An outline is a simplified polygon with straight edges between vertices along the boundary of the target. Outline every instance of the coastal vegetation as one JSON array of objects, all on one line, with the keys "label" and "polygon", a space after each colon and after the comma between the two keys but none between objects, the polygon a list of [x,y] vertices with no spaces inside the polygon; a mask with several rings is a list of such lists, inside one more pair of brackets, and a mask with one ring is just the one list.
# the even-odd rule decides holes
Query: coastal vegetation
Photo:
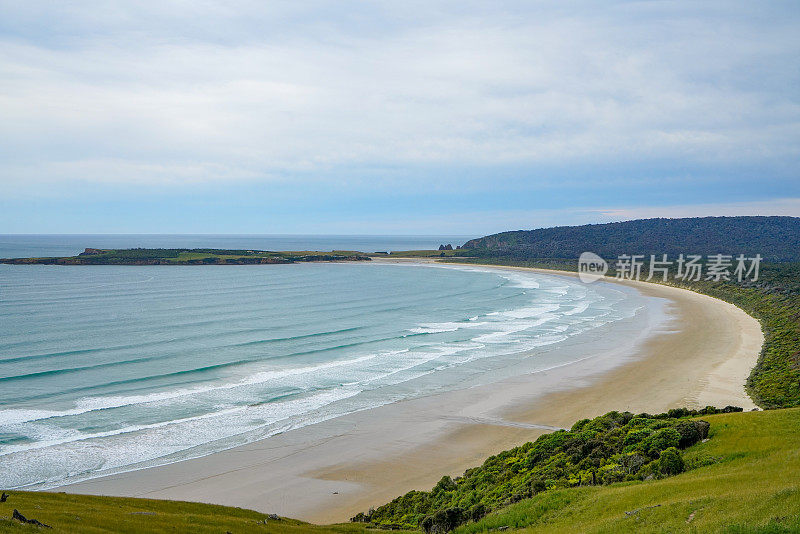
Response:
[{"label": "coastal vegetation", "polygon": [[[431,491],[412,491],[376,509],[353,517],[353,522],[368,522],[402,528],[420,527],[427,532],[447,532],[461,524],[482,519],[489,512],[547,491],[572,487],[608,485],[616,482],[659,479],[682,473],[687,467],[682,451],[708,437],[709,422],[689,417],[741,411],[741,408],[728,407],[722,410],[709,407],[699,412],[680,409],[657,415],[611,412],[603,416],[577,421],[569,431],[563,430],[540,436],[537,440],[488,458],[482,466],[467,470],[462,476],[455,479],[445,475]],[[688,464],[689,469],[704,462],[693,461]]]},{"label": "coastal vegetation", "polygon": [[301,251],[278,252],[249,250],[197,249],[148,249],[144,248],[126,249],[98,249],[88,248],[78,256],[62,257],[30,258],[14,258],[0,259],[0,263],[15,264],[82,265],[240,265],[263,264],[284,264],[300,262],[339,261],[370,261],[370,257],[360,252],[346,251],[319,252]]},{"label": "coastal vegetation", "polygon": [[687,470],[679,475],[656,480],[615,483],[609,486],[582,486],[548,491],[502,509],[478,521],[465,524],[457,532],[467,534],[510,529],[533,533],[614,532],[715,532],[729,534],[778,534],[800,532],[800,408],[702,416],[711,424],[709,439],[693,446],[682,453]]}]

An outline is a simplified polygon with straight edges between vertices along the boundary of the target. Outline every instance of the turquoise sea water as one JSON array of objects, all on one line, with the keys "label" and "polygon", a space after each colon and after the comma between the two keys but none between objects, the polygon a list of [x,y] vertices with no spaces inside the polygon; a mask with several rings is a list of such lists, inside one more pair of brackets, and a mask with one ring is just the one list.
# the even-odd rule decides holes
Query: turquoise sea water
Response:
[{"label": "turquoise sea water", "polygon": [[103,474],[195,457],[357,410],[434,392],[501,379],[522,360],[532,370],[563,364],[549,349],[585,333],[631,317],[646,304],[637,292],[604,284],[587,286],[569,278],[467,267],[417,266],[361,263],[192,267],[148,266],[105,266],[77,267],[0,265],[0,464],[0,487],[50,487]]}]

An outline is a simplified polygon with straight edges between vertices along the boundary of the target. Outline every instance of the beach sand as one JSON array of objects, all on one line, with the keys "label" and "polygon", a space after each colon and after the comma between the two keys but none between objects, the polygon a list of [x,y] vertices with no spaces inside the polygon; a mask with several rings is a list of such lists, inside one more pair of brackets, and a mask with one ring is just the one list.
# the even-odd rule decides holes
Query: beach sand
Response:
[{"label": "beach sand", "polygon": [[755,407],[742,387],[764,343],[759,323],[735,306],[686,290],[641,282],[623,282],[650,296],[666,299],[670,319],[669,328],[643,339],[620,339],[617,349],[603,351],[577,363],[490,384],[399,402],[333,419],[205,457],[152,468],[99,478],[58,488],[67,492],[186,500],[238,506],[319,523],[340,522],[413,489],[429,489],[444,475],[456,476],[495,453],[522,444],[556,428],[567,428],[580,419],[596,416],[612,410],[657,413],[671,408],[736,405],[748,410]]}]

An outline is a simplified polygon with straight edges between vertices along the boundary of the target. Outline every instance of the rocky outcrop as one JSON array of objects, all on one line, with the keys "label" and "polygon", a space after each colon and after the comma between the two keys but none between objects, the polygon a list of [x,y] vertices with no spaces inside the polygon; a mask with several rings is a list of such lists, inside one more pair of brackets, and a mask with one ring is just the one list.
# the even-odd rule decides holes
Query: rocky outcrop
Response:
[{"label": "rocky outcrop", "polygon": [[20,522],[46,528],[53,528],[48,525],[44,524],[39,521],[35,519],[29,519],[25,517],[15,508],[13,511],[12,519]]}]

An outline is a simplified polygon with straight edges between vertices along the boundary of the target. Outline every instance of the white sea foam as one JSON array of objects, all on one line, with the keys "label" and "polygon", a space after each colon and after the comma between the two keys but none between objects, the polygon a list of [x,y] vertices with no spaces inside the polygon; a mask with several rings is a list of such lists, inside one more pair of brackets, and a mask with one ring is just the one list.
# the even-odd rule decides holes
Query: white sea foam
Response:
[{"label": "white sea foam", "polygon": [[470,320],[470,322],[448,322],[423,324],[409,330],[412,332],[422,334],[434,333],[453,332],[461,329],[476,328],[486,325],[486,322],[477,322]]},{"label": "white sea foam", "polygon": [[76,408],[61,411],[47,410],[24,410],[14,409],[0,410],[0,428],[8,425],[81,415],[91,412],[136,405],[146,406],[162,402],[200,394],[233,389],[251,385],[255,385],[290,377],[346,366],[357,365],[379,357],[381,353],[365,355],[351,359],[333,361],[305,367],[257,372],[247,377],[233,382],[159,392],[142,395],[123,396],[89,397],[79,399],[75,402]]}]

